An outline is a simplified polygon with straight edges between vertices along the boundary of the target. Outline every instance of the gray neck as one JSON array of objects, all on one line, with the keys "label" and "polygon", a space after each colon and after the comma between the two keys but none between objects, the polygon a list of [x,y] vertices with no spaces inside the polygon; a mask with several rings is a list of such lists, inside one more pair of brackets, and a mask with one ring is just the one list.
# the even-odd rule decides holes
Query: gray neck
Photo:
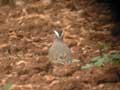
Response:
[{"label": "gray neck", "polygon": [[63,37],[62,39],[60,38],[55,38],[55,43],[56,41],[59,42],[63,42]]}]

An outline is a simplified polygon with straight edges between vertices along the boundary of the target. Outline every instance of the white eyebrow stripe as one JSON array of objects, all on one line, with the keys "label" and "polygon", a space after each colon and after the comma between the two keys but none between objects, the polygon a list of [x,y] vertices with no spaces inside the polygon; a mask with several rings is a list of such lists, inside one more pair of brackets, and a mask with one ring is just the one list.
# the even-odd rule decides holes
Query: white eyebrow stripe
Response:
[{"label": "white eyebrow stripe", "polygon": [[58,32],[55,30],[54,29],[54,33],[55,33],[57,37],[60,37]]}]

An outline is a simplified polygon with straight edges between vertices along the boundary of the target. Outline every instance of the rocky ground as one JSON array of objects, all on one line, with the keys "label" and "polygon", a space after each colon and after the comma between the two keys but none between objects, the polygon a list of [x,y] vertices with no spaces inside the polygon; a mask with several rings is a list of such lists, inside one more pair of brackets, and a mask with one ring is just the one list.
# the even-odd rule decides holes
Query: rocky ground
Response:
[{"label": "rocky ground", "polygon": [[[97,3],[87,0],[78,2],[78,0],[52,0],[54,1],[48,0],[37,0],[29,2],[25,5],[22,4],[14,8],[9,6],[2,6],[0,9],[0,90],[7,84],[12,83],[12,89],[15,90],[120,90],[120,65],[111,66],[113,65],[107,65],[103,67],[86,70],[81,70],[81,66],[83,66],[87,63],[89,63],[91,58],[97,56],[100,52],[98,46],[99,42],[106,42],[111,44],[111,49],[109,51],[120,50],[120,45],[119,41],[114,40],[114,38],[110,36],[110,31],[115,24],[111,21],[111,15],[109,10],[105,5],[101,3]],[[74,58],[80,60],[80,63],[76,62],[69,65],[59,65],[51,64],[48,59],[48,49],[52,44],[54,37],[53,30],[57,28],[62,29],[65,33],[64,41],[70,48],[72,52]]]}]

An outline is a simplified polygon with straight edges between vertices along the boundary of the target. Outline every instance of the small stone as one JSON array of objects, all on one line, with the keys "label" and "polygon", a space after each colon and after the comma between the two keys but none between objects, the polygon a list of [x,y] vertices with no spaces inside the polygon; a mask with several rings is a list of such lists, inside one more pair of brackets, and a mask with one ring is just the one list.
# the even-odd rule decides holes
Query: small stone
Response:
[{"label": "small stone", "polygon": [[43,49],[42,47],[42,52],[44,55],[48,54],[48,47],[44,47]]},{"label": "small stone", "polygon": [[97,87],[102,88],[104,87],[104,84],[101,84]]},{"label": "small stone", "polygon": [[45,75],[44,77],[47,82],[51,82],[56,78],[54,76],[50,75]]},{"label": "small stone", "polygon": [[79,46],[75,46],[71,48],[72,53],[80,53],[80,47]]}]

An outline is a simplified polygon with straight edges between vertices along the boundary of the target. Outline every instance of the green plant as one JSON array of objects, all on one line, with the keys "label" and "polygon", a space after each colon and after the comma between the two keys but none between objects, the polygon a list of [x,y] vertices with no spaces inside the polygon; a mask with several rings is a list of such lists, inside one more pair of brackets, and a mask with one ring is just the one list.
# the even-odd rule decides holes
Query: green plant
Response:
[{"label": "green plant", "polygon": [[87,64],[80,69],[88,69],[94,67],[98,67],[103,66],[108,63],[115,63],[120,64],[120,52],[107,53],[107,52],[109,48],[110,47],[105,44],[100,43],[100,55],[96,57],[93,58],[89,64]]},{"label": "green plant", "polygon": [[12,88],[13,84],[11,83],[6,84],[3,88],[3,90],[12,90]]},{"label": "green plant", "polygon": [[112,53],[105,54],[102,56],[98,56],[93,58],[90,63],[85,65],[85,66],[82,67],[82,69],[88,69],[94,67],[98,67],[103,66],[108,63],[120,64],[120,52],[116,52]]},{"label": "green plant", "polygon": [[103,54],[107,53],[110,48],[110,43],[106,44],[105,42],[98,42],[98,47],[100,52],[100,56],[105,55]]}]

